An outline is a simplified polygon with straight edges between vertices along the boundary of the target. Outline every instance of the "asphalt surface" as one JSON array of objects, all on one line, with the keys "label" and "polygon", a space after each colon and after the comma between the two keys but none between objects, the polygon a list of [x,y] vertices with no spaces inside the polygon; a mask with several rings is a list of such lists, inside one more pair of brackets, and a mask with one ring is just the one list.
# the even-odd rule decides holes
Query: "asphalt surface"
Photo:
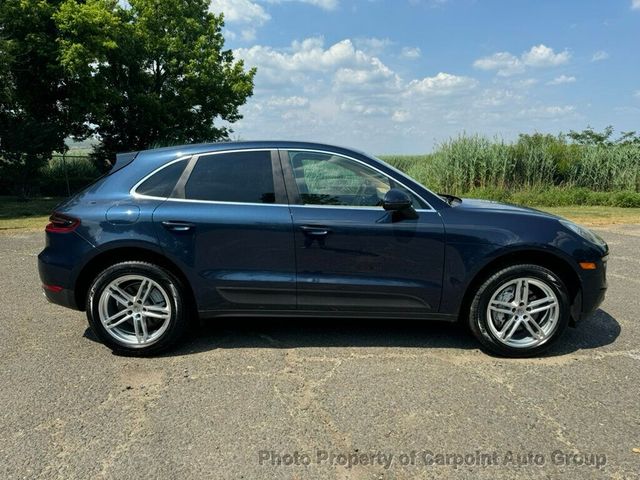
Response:
[{"label": "asphalt surface", "polygon": [[0,236],[0,478],[256,479],[261,478],[376,479],[415,478],[639,478],[640,469],[640,425],[640,321],[638,317],[640,277],[640,226],[620,226],[600,231],[611,247],[608,297],[596,315],[576,329],[570,329],[555,349],[543,358],[518,360],[496,358],[479,351],[471,335],[456,325],[414,322],[304,321],[274,319],[214,321],[198,329],[176,352],[160,358],[142,359],[115,356],[88,332],[84,314],[48,304],[40,292],[35,258],[43,244],[43,234]]}]

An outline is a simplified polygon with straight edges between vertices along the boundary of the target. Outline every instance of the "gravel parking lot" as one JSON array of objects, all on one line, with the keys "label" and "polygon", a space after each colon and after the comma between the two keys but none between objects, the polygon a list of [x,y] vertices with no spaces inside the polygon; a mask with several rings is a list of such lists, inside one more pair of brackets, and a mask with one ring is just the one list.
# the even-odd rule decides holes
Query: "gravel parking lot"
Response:
[{"label": "gravel parking lot", "polygon": [[570,329],[557,347],[543,358],[518,360],[496,358],[479,351],[473,338],[459,326],[417,322],[303,321],[275,319],[214,321],[205,324],[171,355],[149,359],[118,357],[94,340],[83,315],[47,303],[40,291],[35,258],[43,244],[43,234],[0,235],[0,375],[0,478],[217,478],[305,478],[374,479],[463,477],[474,478],[638,478],[640,471],[640,437],[640,323],[637,314],[640,303],[640,226],[618,226],[599,230],[610,246],[609,293],[600,311],[577,329]]}]

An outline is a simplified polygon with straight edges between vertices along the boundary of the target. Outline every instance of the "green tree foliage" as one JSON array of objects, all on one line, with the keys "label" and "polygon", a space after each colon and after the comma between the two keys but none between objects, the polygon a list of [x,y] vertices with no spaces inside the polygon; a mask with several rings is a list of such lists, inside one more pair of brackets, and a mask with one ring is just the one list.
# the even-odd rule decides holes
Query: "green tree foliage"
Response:
[{"label": "green tree foliage", "polygon": [[621,132],[619,137],[616,139],[612,138],[614,133],[614,129],[612,126],[608,126],[601,132],[595,131],[592,127],[588,127],[580,132],[571,130],[567,135],[567,137],[577,144],[591,146],[602,146],[640,144],[640,135],[633,131]]},{"label": "green tree foliage", "polygon": [[64,139],[71,134],[82,134],[83,126],[74,113],[75,102],[72,96],[73,82],[65,73],[58,60],[60,52],[56,41],[57,30],[52,17],[60,2],[36,0],[1,0],[0,5],[0,175],[4,178],[11,178],[14,190],[23,195],[29,194],[30,183],[40,168],[55,150],[61,151],[65,148]]},{"label": "green tree foliage", "polygon": [[[78,94],[85,104],[85,120],[90,130],[101,141],[93,153],[100,167],[113,160],[116,152],[136,150],[162,145],[226,139],[231,131],[228,125],[241,118],[238,109],[253,92],[254,68],[246,71],[242,61],[235,61],[232,52],[224,49],[224,39],[221,32],[224,19],[209,12],[207,0],[130,0],[125,6],[116,0],[65,0],[54,17],[60,31],[61,63],[79,86]],[[214,120],[226,125],[214,125]]]}]

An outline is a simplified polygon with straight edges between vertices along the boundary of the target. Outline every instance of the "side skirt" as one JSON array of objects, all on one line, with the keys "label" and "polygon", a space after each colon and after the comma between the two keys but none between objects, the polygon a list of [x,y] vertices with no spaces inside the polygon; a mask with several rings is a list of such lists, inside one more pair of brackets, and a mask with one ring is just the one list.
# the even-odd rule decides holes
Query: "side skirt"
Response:
[{"label": "side skirt", "polygon": [[333,311],[329,312],[302,310],[263,310],[259,311],[253,310],[211,310],[207,311],[200,311],[199,316],[203,319],[221,317],[286,317],[293,318],[297,317],[314,318],[334,318],[357,319],[399,319],[456,322],[458,319],[458,314],[425,313],[413,314],[400,312],[396,313],[387,312],[383,313],[347,312],[342,311],[338,312]]}]

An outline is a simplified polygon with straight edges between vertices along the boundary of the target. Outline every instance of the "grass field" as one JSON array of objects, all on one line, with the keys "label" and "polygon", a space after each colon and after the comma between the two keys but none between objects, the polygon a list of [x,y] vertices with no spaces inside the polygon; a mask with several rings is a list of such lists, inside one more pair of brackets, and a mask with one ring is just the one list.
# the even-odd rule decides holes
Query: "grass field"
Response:
[{"label": "grass field", "polygon": [[[37,231],[42,231],[47,223],[49,215],[53,209],[62,199],[58,198],[43,198],[24,201],[19,200],[14,197],[0,197],[0,234],[7,234]],[[567,207],[540,207],[539,209],[559,215],[586,226],[594,226],[616,224],[640,224],[640,208],[626,208],[603,206],[569,206]]]},{"label": "grass field", "polygon": [[599,206],[569,206],[567,207],[538,207],[539,210],[547,211],[556,215],[564,217],[584,226],[599,226],[617,224],[640,224],[640,208],[630,208]]},{"label": "grass field", "polygon": [[26,200],[20,200],[14,197],[0,197],[0,233],[14,233],[25,231],[43,230],[54,207],[63,200],[62,198],[54,197],[49,197]]}]

